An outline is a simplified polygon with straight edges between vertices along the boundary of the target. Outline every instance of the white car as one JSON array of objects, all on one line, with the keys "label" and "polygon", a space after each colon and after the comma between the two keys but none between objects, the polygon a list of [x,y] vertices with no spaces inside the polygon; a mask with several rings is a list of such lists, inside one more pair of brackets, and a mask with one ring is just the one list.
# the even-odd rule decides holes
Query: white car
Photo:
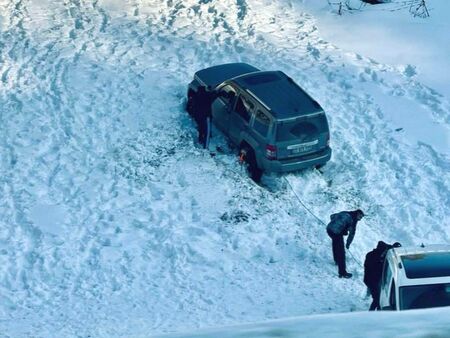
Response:
[{"label": "white car", "polygon": [[382,310],[401,310],[450,306],[450,245],[428,245],[430,246],[410,247],[401,247],[390,249],[387,253],[382,273],[380,299],[380,306]]}]

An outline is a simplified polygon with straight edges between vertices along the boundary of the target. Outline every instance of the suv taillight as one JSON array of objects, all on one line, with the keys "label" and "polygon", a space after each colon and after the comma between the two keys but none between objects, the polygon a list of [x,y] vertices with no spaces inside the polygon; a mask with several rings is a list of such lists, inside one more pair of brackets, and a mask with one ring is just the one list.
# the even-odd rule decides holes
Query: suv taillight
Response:
[{"label": "suv taillight", "polygon": [[268,144],[267,146],[266,144],[266,156],[269,160],[273,160],[276,159],[277,155],[277,150],[276,146]]}]

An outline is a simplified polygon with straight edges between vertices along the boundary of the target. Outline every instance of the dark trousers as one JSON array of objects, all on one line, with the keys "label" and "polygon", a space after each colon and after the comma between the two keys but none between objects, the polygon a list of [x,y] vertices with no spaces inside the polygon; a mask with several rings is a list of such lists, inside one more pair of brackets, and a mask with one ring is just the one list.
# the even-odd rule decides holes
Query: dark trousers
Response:
[{"label": "dark trousers", "polygon": [[338,266],[338,271],[339,275],[345,274],[346,272],[345,251],[343,235],[337,235],[327,230],[327,232],[329,236],[332,240],[332,244],[333,258],[336,263]]},{"label": "dark trousers", "polygon": [[373,300],[370,306],[369,311],[380,310],[379,298],[380,296],[380,288],[378,284],[376,285],[368,285],[369,290],[371,294]]},{"label": "dark trousers", "polygon": [[205,116],[201,117],[198,121],[199,143],[204,147],[202,148],[206,148],[209,146],[210,132],[211,127],[210,122],[210,118]]}]

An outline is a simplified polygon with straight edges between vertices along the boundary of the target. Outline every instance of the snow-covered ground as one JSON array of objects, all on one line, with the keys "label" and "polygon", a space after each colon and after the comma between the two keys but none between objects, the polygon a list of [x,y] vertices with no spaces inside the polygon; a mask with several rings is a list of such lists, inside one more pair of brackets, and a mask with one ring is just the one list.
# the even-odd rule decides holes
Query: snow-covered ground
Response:
[{"label": "snow-covered ground", "polygon": [[[404,1],[395,0],[385,4],[373,6],[361,4],[358,0],[348,1],[354,10],[344,10],[343,16],[336,15],[325,1],[304,0],[304,6],[317,17],[317,26],[323,38],[337,45],[343,50],[353,53],[358,53],[370,58],[375,62],[381,62],[402,73],[404,80],[410,79],[414,85],[426,86],[428,91],[439,97],[443,97],[448,101],[450,94],[450,22],[446,18],[449,8],[448,2],[441,0],[434,0],[426,2],[431,17],[421,18],[412,16],[409,10],[408,4]],[[391,99],[384,95],[376,101],[382,106],[384,114],[394,123],[403,127],[407,138],[413,142],[417,140],[432,144],[436,150],[448,153],[450,144],[448,129],[436,125],[436,121],[428,117],[431,109],[423,109],[403,100]],[[419,101],[428,101],[427,95],[422,96],[423,90],[409,93]],[[396,92],[390,97],[403,96],[403,92]],[[370,95],[376,95],[372,90]]]},{"label": "snow-covered ground", "polygon": [[[388,24],[397,29],[388,44],[409,40],[409,25],[403,30],[384,12],[357,13],[334,18],[326,5],[319,7],[311,1],[277,0],[151,0],[0,0],[0,337],[131,337],[303,315],[366,310],[369,304],[362,281],[363,256],[381,240],[409,245],[424,243],[450,243],[448,222],[450,199],[450,95],[448,91],[448,64],[448,46],[440,45],[449,35],[444,15],[431,19],[403,19],[435,39],[425,40],[440,66],[433,67],[413,51],[423,49],[410,38],[411,50],[398,57],[377,51],[377,42],[354,48],[348,34],[365,39],[360,30],[329,33],[335,27],[357,21],[371,31]],[[280,69],[290,75],[322,105],[328,114],[332,136],[333,158],[321,172],[312,169],[283,176],[264,176],[264,189],[252,183],[239,166],[232,150],[212,156],[197,147],[195,127],[183,109],[186,86],[195,71],[217,63],[244,61],[263,69]],[[353,280],[338,280],[324,226],[303,208],[297,197],[325,223],[332,212],[360,207],[369,215],[360,223],[349,259],[349,270],[355,274]],[[446,0],[433,0],[434,14],[450,8]],[[225,140],[215,132],[213,143],[224,146]]]}]

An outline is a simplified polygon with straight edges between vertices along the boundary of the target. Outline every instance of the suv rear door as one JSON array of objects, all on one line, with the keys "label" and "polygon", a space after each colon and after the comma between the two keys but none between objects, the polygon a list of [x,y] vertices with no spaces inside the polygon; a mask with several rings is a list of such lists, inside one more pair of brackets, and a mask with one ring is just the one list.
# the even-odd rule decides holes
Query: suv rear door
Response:
[{"label": "suv rear door", "polygon": [[242,131],[247,130],[252,116],[255,105],[253,101],[244,94],[240,94],[237,99],[235,107],[230,116],[229,131],[229,135],[232,141],[237,144],[241,141],[240,136]]},{"label": "suv rear door", "polygon": [[311,153],[314,153],[326,148],[329,137],[329,131],[328,124],[324,111],[319,112],[285,120],[281,120],[277,122],[276,139],[276,143],[278,151],[278,159],[284,159],[297,157]]},{"label": "suv rear door", "polygon": [[264,150],[267,144],[269,143],[268,140],[270,137],[273,124],[273,118],[262,109],[260,108],[256,108],[254,119],[252,125],[252,131],[253,129],[252,135],[256,140],[258,144],[260,149],[255,149],[256,152],[261,152],[261,154],[264,154]]}]

